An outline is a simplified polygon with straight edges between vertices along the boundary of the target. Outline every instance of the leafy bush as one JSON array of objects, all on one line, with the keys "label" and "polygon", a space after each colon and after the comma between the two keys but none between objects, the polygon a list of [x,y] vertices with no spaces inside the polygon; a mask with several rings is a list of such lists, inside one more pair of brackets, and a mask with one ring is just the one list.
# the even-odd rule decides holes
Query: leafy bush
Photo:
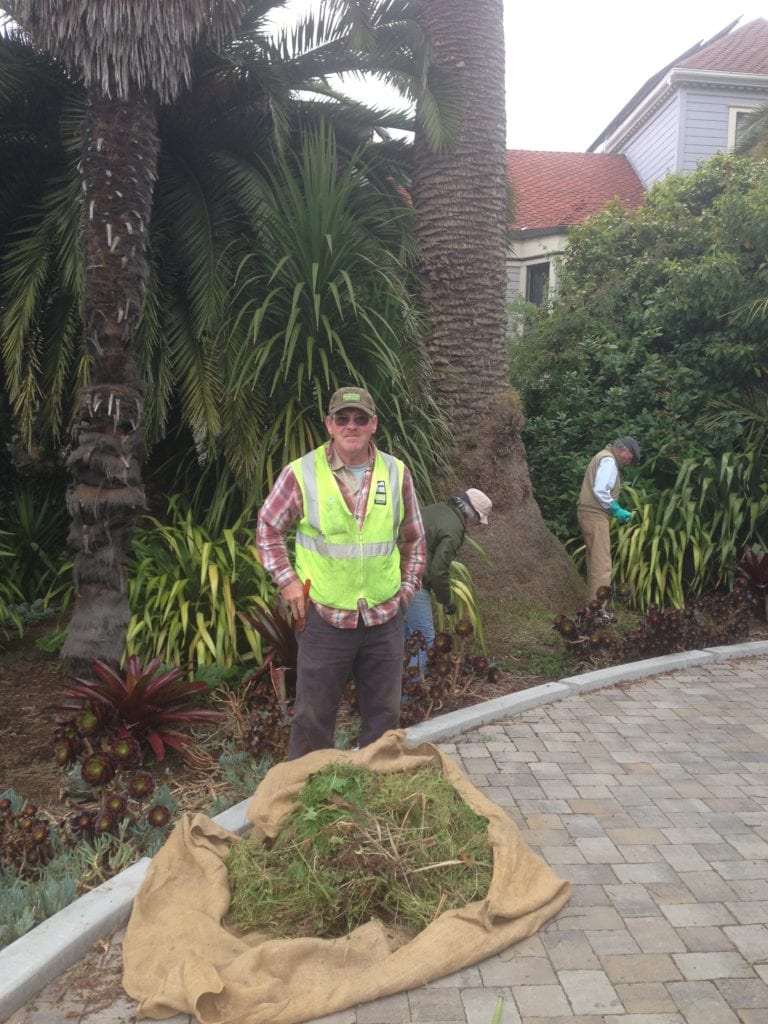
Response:
[{"label": "leafy bush", "polygon": [[737,569],[739,575],[751,589],[755,602],[756,610],[768,621],[768,551],[747,547],[744,552],[738,564]]},{"label": "leafy bush", "polygon": [[613,579],[631,585],[636,608],[647,609],[652,605],[683,607],[687,596],[695,596],[723,585],[729,587],[733,584],[739,552],[753,541],[768,521],[768,481],[760,481],[758,474],[759,466],[751,453],[685,460],[673,486],[648,500],[641,488],[625,487],[623,501],[635,512],[632,522],[614,532]]},{"label": "leafy bush", "polygon": [[[691,174],[670,176],[650,189],[644,207],[628,213],[616,204],[572,231],[551,314],[539,313],[522,336],[511,341],[511,380],[521,392],[527,422],[524,434],[534,492],[547,522],[563,539],[576,535],[575,504],[584,468],[598,447],[624,432],[636,435],[648,456],[642,466],[626,474],[627,483],[642,480],[649,494],[671,488],[685,459],[719,461],[724,454],[757,448],[747,435],[748,421],[735,410],[755,388],[765,384],[765,312],[754,314],[754,300],[765,296],[765,267],[768,256],[768,162],[717,156]],[[715,401],[731,403],[734,408],[720,419],[717,431],[706,427]]]},{"label": "leafy bush", "polygon": [[128,654],[137,654],[143,661],[160,654],[167,663],[180,665],[191,678],[201,666],[213,664],[225,667],[262,660],[261,639],[250,626],[247,613],[250,608],[266,601],[275,590],[261,565],[249,528],[240,521],[212,536],[203,526],[195,524],[191,510],[182,511],[180,498],[170,504],[171,521],[167,524],[150,517],[133,541],[134,558],[130,573],[129,592],[133,613],[128,630],[126,649]]},{"label": "leafy bush", "polygon": [[18,607],[22,599],[21,593],[12,580],[4,574],[4,569],[9,559],[13,559],[13,552],[3,546],[5,536],[4,531],[0,531],[0,638],[7,635],[12,630],[23,636],[23,621],[19,612]]},{"label": "leafy bush", "polygon": [[68,520],[63,495],[42,493],[35,487],[16,484],[3,501],[0,510],[0,519],[3,529],[0,533],[0,554],[6,586],[12,586],[21,603],[32,603],[40,599],[46,607],[54,601],[68,601],[71,591],[71,558],[66,546],[66,535]]}]

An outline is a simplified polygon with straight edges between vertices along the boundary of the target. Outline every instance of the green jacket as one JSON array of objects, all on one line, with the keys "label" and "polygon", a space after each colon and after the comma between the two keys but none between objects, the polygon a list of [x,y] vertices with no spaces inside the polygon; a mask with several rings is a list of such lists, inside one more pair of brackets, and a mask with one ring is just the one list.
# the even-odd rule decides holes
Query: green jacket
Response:
[{"label": "green jacket", "polygon": [[450,577],[450,566],[463,543],[466,531],[466,521],[463,511],[452,504],[440,502],[422,508],[422,517],[426,535],[427,549],[426,569],[422,582],[422,587],[432,591],[440,604],[448,604],[451,600]]}]

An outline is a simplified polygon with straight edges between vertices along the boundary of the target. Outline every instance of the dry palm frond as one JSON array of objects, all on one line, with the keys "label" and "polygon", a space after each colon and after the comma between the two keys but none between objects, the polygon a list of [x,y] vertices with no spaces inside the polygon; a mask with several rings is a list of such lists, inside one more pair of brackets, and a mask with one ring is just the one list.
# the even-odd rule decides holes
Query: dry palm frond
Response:
[{"label": "dry palm frond", "polygon": [[134,0],[130,4],[120,0],[102,0],[97,5],[71,0],[6,0],[4,7],[36,44],[82,75],[85,86],[96,86],[104,96],[126,100],[136,93],[155,92],[162,102],[170,102],[191,79],[191,52],[203,36],[216,45],[233,38],[242,16],[242,0]]}]

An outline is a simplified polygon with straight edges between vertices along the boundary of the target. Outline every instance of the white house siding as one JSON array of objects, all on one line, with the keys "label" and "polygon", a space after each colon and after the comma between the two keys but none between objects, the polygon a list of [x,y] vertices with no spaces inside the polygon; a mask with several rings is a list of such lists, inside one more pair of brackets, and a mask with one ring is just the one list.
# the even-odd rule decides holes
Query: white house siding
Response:
[{"label": "white house siding", "polygon": [[678,138],[681,113],[681,102],[678,94],[673,94],[655,111],[649,117],[629,139],[612,148],[612,152],[621,152],[625,154],[645,189],[657,181],[676,171],[679,156],[678,149]]},{"label": "white house siding", "polygon": [[560,259],[565,250],[567,242],[567,233],[562,231],[549,234],[540,232],[524,238],[514,238],[507,255],[507,303],[526,295],[526,269],[529,265],[545,262],[550,262],[549,288],[551,294],[556,290]]},{"label": "white house siding", "polygon": [[521,296],[521,268],[519,264],[516,264],[507,259],[507,266],[506,301],[508,305]]},{"label": "white house siding", "polygon": [[756,108],[766,100],[766,95],[758,96],[753,92],[730,90],[697,89],[685,88],[687,115],[684,122],[685,128],[681,144],[681,157],[680,170],[694,171],[700,162],[709,158],[719,151],[724,153],[727,149],[730,108]]}]

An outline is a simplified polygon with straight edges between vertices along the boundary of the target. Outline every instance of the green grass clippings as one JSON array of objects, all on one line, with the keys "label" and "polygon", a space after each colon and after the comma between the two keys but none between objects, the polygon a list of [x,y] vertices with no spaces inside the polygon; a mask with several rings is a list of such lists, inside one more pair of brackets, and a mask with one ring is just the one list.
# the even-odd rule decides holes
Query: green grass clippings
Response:
[{"label": "green grass clippings", "polygon": [[458,795],[439,769],[428,765],[411,771],[382,773],[334,762],[308,779],[298,796],[298,804],[273,842],[246,837],[231,849],[227,861],[232,901],[226,923],[239,929],[263,931],[276,936],[340,937],[373,917],[403,932],[419,932],[442,912],[484,898],[491,881],[493,866],[486,819],[476,814]]}]

